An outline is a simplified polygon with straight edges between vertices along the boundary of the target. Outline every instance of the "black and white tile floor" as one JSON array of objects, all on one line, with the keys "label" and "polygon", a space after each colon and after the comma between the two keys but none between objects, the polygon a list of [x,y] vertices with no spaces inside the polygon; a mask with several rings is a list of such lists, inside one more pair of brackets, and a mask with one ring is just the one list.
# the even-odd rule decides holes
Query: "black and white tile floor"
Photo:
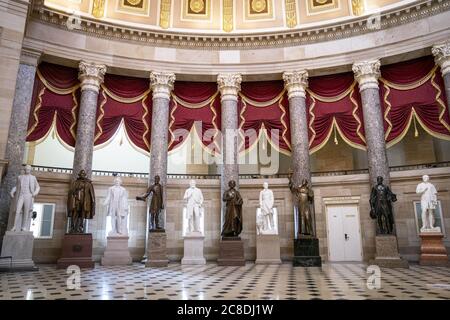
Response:
[{"label": "black and white tile floor", "polygon": [[94,270],[81,269],[80,289],[71,289],[66,286],[69,275],[65,270],[57,270],[54,265],[39,265],[39,271],[0,273],[0,299],[131,299],[271,299],[426,299],[450,299],[450,268],[412,265],[410,269],[381,269],[381,288],[372,290],[367,288],[367,280],[371,273],[367,273],[367,266],[363,264],[327,264],[320,268],[295,268],[289,263],[273,266],[248,263],[245,267],[221,267],[214,263],[203,266],[182,266],[173,262],[166,268],[145,268],[143,264],[136,263],[130,266],[104,267],[97,264]]}]

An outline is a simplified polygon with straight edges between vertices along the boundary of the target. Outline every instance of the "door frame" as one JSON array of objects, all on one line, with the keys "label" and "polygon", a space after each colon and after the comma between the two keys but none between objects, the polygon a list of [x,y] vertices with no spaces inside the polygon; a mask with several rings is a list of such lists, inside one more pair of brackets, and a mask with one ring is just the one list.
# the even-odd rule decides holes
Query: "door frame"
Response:
[{"label": "door frame", "polygon": [[[357,220],[358,220],[359,228],[360,247],[361,257],[358,262],[364,261],[364,251],[362,235],[362,228],[361,221],[359,204],[360,200],[360,196],[339,196],[335,197],[324,197],[323,200],[325,212],[326,229],[327,247],[327,260],[331,262],[335,262],[330,260],[331,253],[330,250],[329,226],[328,215],[328,206],[339,206],[352,205],[356,205],[357,215],[358,215]],[[347,261],[341,261],[344,263]]]}]

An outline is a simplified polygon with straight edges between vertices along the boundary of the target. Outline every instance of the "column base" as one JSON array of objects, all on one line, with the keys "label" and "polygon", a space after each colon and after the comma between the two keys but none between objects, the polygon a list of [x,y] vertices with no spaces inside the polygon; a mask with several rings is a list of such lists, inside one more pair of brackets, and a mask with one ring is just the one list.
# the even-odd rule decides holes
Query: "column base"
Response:
[{"label": "column base", "polygon": [[75,265],[79,266],[81,268],[95,268],[95,263],[92,259],[92,247],[93,243],[92,234],[89,233],[85,234],[65,234],[62,244],[62,254],[61,258],[57,262],[57,269],[67,268],[68,266]]},{"label": "column base", "polygon": [[298,239],[294,239],[294,248],[293,267],[322,267],[322,261],[319,252],[319,242],[318,238],[310,237],[299,237]]},{"label": "column base", "polygon": [[217,262],[219,266],[245,266],[244,248],[244,244],[240,237],[222,237],[219,246],[219,256]]},{"label": "column base", "polygon": [[32,232],[25,231],[15,232],[11,231],[7,231],[3,239],[1,254],[2,257],[11,257],[11,259],[4,259],[0,260],[0,270],[23,271],[34,271],[38,270],[33,261],[32,258],[34,239]]},{"label": "column base", "polygon": [[395,235],[377,235],[375,239],[376,241],[376,255],[375,259],[370,260],[368,264],[374,265],[378,265],[379,267],[392,268],[409,268],[409,264],[407,260],[401,258],[398,251],[397,239]]},{"label": "column base", "polygon": [[204,236],[200,235],[186,235],[184,238],[184,256],[181,261],[181,265],[205,265],[206,261],[203,254],[204,244]]},{"label": "column base", "polygon": [[167,237],[165,231],[153,231],[149,231],[148,243],[147,260],[145,263],[145,267],[167,267],[169,262],[167,255],[167,245],[166,247]]},{"label": "column base", "polygon": [[129,236],[107,236],[107,245],[105,250],[104,255],[101,260],[101,265],[105,266],[126,265],[132,265],[132,259],[128,248],[128,244]]},{"label": "column base", "polygon": [[257,252],[257,256],[255,264],[281,264],[280,253],[280,241],[278,235],[259,235],[256,240]]},{"label": "column base", "polygon": [[429,266],[450,266],[446,248],[445,247],[442,240],[443,238],[443,234],[434,232],[423,232],[419,234],[422,241],[421,248],[421,253],[419,263],[420,265]]}]

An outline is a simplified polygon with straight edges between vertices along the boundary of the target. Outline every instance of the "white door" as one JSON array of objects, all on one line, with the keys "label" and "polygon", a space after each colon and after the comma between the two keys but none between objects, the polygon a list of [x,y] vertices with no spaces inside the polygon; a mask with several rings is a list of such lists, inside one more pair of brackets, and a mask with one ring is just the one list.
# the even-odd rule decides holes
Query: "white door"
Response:
[{"label": "white door", "polygon": [[357,205],[331,205],[327,207],[327,221],[328,237],[329,259],[331,261],[362,261],[361,239],[359,217]]}]

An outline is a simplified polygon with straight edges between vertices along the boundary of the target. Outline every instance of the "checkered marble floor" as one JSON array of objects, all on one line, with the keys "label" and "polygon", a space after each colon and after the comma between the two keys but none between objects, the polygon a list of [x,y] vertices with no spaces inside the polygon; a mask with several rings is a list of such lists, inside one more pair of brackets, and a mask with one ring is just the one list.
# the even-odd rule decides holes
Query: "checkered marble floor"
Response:
[{"label": "checkered marble floor", "polygon": [[221,267],[214,263],[203,266],[182,266],[173,262],[166,268],[145,268],[143,264],[135,263],[130,266],[105,267],[97,264],[94,270],[81,269],[80,289],[68,289],[66,283],[68,276],[65,270],[57,270],[54,265],[39,265],[39,271],[0,273],[0,299],[165,299],[300,299],[450,299],[450,268],[436,267],[424,267],[413,264],[410,269],[381,269],[381,288],[371,290],[367,288],[367,279],[370,275],[365,264],[326,264],[321,268],[295,268],[289,263],[272,266],[247,263],[245,267]]}]

